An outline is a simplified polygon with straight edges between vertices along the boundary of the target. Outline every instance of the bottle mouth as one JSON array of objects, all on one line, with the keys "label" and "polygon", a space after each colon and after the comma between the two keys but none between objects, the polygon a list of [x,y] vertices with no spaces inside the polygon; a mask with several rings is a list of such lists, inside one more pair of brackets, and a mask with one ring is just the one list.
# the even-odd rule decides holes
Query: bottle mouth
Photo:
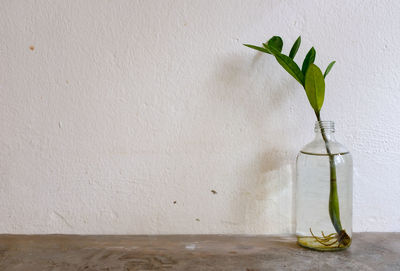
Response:
[{"label": "bottle mouth", "polygon": [[315,124],[314,131],[317,132],[321,132],[321,130],[325,130],[323,131],[333,133],[335,132],[335,126],[333,121],[316,121]]}]

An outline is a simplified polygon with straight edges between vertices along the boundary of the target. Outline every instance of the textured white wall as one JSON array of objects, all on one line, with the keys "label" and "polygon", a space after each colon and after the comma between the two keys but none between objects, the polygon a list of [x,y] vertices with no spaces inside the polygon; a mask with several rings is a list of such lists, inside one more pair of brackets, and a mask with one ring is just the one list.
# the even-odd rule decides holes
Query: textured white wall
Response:
[{"label": "textured white wall", "polygon": [[400,1],[300,1],[296,0],[244,1],[13,1],[0,1],[0,233],[110,233],[114,234],[167,233],[282,233],[293,231],[292,197],[293,164],[297,151],[312,138],[314,117],[302,88],[270,57],[243,47],[241,43],[258,43],[277,33],[284,38],[286,53],[298,35],[302,35],[302,45],[296,59],[300,61],[313,44],[317,50],[317,64],[324,68],[332,59],[338,61],[327,80],[326,102],[323,109],[323,118],[336,121],[338,139],[352,151],[356,170],[354,184],[354,230],[359,231],[400,231],[400,140],[400,67]]}]

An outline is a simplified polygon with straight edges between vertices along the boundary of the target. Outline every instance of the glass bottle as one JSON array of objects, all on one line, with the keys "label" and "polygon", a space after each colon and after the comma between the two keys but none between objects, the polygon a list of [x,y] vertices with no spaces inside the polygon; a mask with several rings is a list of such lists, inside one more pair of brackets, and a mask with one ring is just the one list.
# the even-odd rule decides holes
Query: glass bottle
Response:
[{"label": "glass bottle", "polygon": [[299,246],[316,250],[331,251],[344,249],[350,246],[352,233],[352,172],[353,168],[351,155],[346,148],[335,140],[334,135],[335,130],[333,121],[317,121],[315,124],[315,137],[313,141],[304,146],[297,156],[296,167],[296,234]]}]

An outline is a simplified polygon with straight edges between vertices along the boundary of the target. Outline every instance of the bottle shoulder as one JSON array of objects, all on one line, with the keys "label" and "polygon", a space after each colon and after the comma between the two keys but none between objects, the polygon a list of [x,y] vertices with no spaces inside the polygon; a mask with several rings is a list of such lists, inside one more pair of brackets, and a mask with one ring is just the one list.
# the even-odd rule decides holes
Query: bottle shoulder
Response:
[{"label": "bottle shoulder", "polygon": [[[312,141],[301,148],[300,152],[303,153],[307,154],[324,155],[328,155],[325,143],[322,138],[320,139],[316,139]],[[342,144],[337,141],[333,140],[329,140],[328,143],[329,148],[331,152],[331,154],[350,154],[349,150]]]}]

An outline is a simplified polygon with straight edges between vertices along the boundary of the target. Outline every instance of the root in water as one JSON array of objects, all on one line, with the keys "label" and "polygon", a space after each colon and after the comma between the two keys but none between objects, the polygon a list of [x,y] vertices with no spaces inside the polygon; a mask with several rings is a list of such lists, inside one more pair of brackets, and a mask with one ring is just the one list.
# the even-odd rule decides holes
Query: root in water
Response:
[{"label": "root in water", "polygon": [[321,231],[322,237],[315,236],[310,227],[310,232],[312,236],[316,241],[324,246],[329,247],[333,246],[342,247],[346,247],[350,244],[351,240],[351,239],[347,234],[345,230],[343,230],[338,233],[332,233],[328,235],[325,235],[323,231]]}]

